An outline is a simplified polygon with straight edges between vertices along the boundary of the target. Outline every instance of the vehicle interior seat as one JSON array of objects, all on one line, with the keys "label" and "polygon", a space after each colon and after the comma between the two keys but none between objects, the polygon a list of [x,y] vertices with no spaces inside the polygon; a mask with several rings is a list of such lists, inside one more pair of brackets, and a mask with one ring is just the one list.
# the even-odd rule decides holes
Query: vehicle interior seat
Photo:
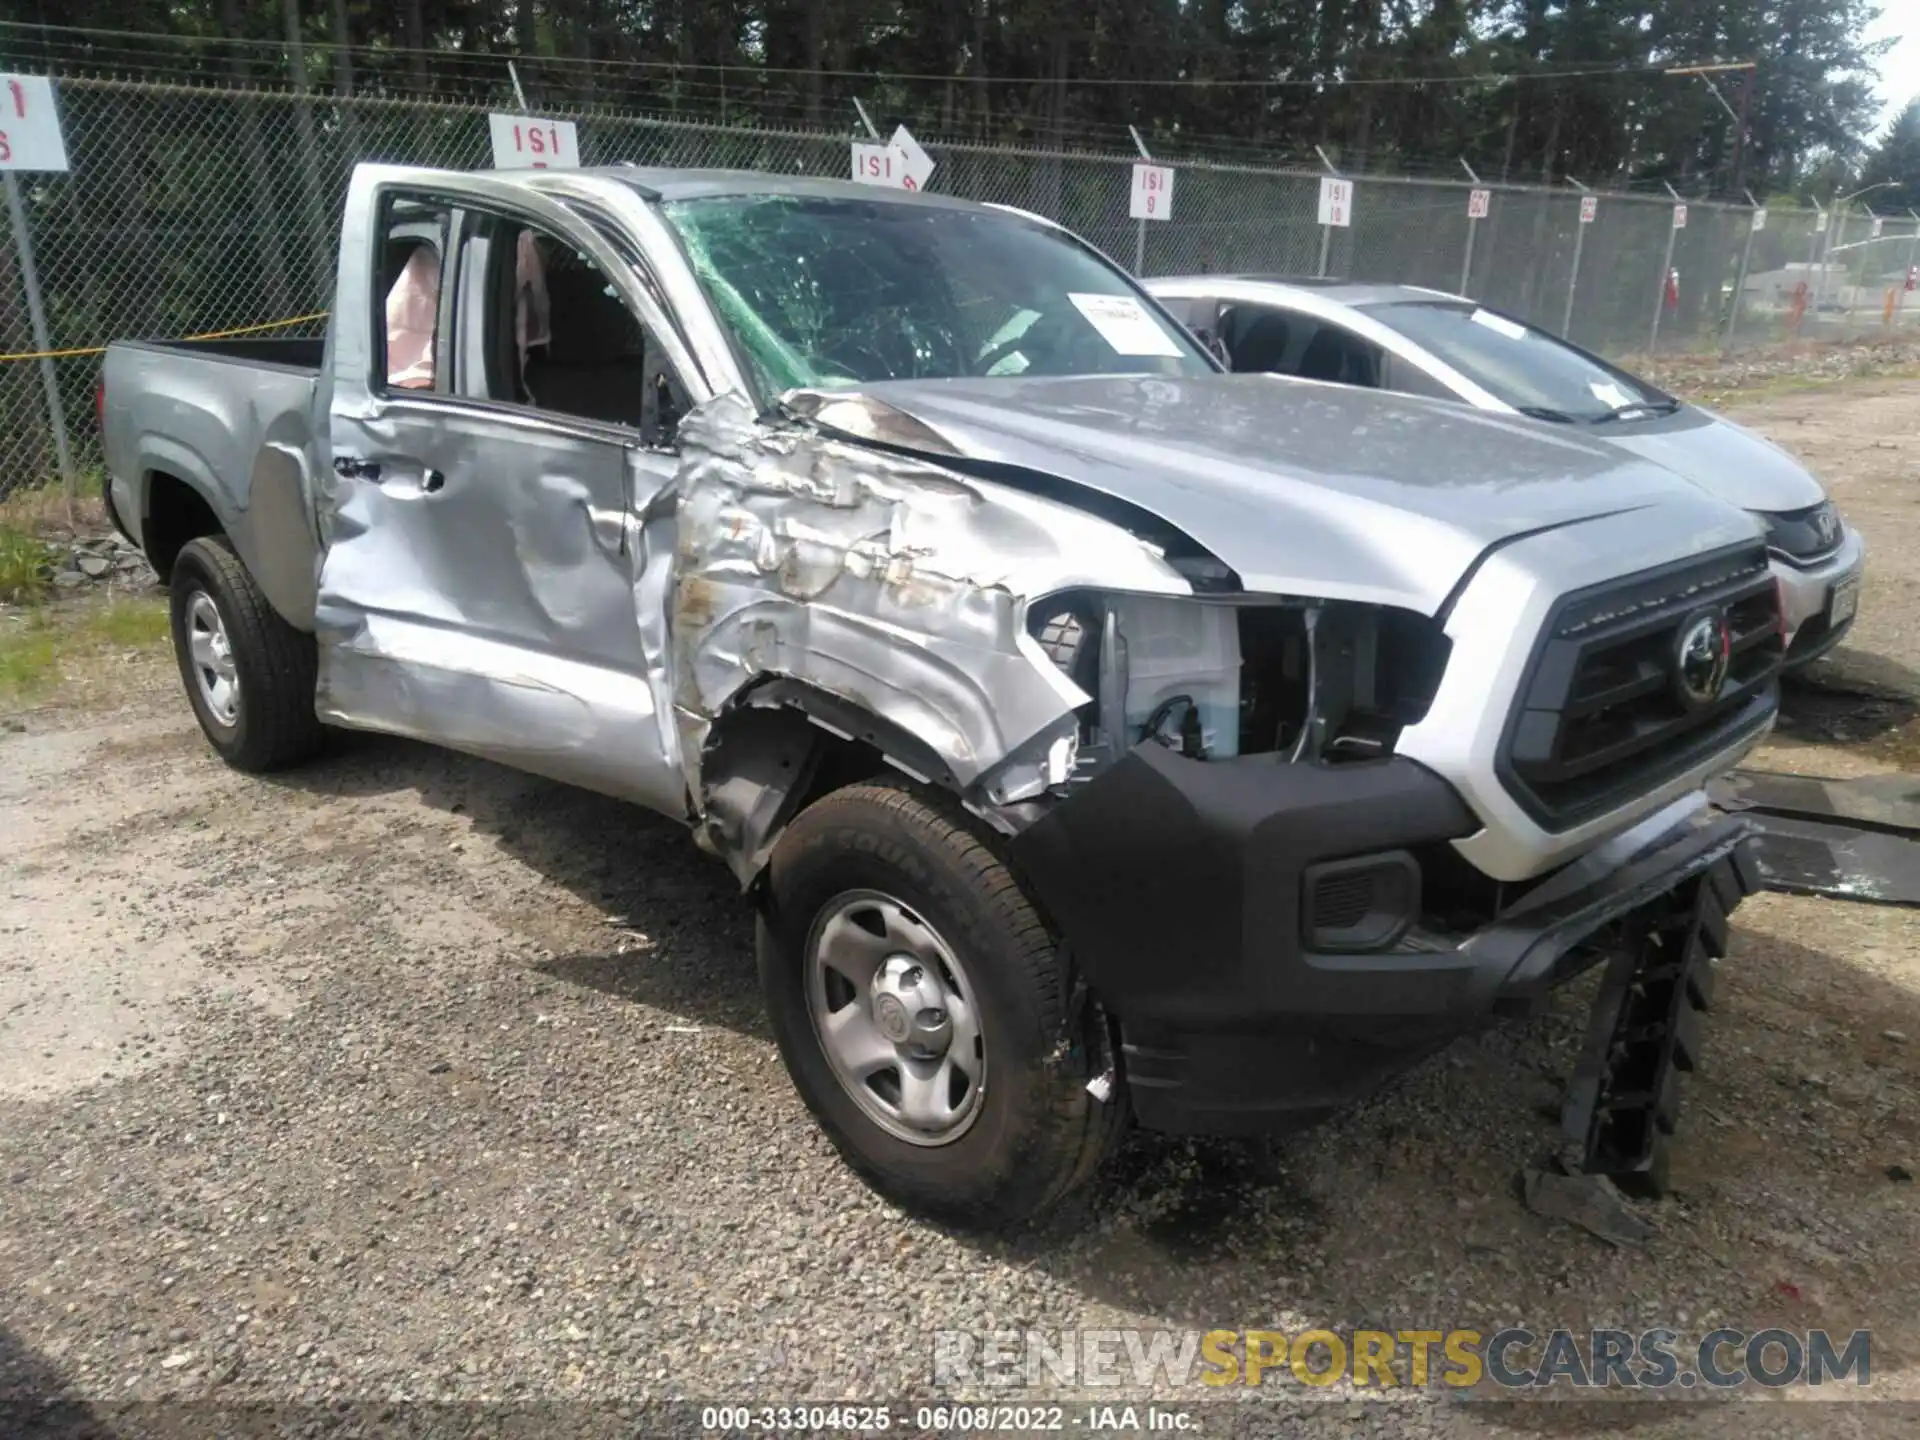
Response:
[{"label": "vehicle interior seat", "polygon": [[601,274],[564,249],[549,257],[546,278],[551,314],[551,342],[530,351],[523,376],[526,389],[537,406],[571,415],[637,427],[642,424],[646,374],[644,332]]},{"label": "vehicle interior seat", "polygon": [[1273,310],[1255,313],[1244,325],[1236,325],[1229,346],[1233,370],[1241,372],[1282,372],[1291,336],[1291,329],[1287,317]]},{"label": "vehicle interior seat", "polygon": [[1307,346],[1294,372],[1301,377],[1355,386],[1377,387],[1379,383],[1377,351],[1368,343],[1332,326],[1323,326]]}]

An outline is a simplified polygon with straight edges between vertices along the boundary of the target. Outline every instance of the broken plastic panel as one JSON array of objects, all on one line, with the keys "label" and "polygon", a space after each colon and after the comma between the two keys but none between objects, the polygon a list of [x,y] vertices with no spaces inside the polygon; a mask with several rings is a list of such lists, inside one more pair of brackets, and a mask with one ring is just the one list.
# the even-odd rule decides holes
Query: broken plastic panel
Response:
[{"label": "broken plastic panel", "polygon": [[1743,813],[1759,827],[1757,858],[1764,885],[1778,891],[1894,905],[1920,906],[1920,780],[1908,775],[1869,776],[1843,780],[1754,771],[1736,771],[1710,784],[1709,795],[1720,809]]}]

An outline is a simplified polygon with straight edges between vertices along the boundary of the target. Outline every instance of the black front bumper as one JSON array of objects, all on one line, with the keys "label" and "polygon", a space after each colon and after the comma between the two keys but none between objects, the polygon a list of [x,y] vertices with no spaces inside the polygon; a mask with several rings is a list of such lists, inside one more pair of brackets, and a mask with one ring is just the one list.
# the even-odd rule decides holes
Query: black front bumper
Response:
[{"label": "black front bumper", "polygon": [[1491,1015],[1530,1013],[1556,984],[1637,943],[1676,894],[1705,882],[1724,916],[1758,885],[1745,843],[1750,825],[1733,817],[1679,823],[1632,854],[1575,861],[1466,931],[1420,927],[1381,950],[1334,953],[1312,947],[1303,921],[1305,877],[1323,862],[1397,851],[1417,860],[1431,890],[1448,884],[1449,840],[1474,833],[1479,824],[1449,785],[1403,758],[1334,767],[1292,765],[1273,755],[1203,763],[1145,744],[1016,836],[1011,855],[1062,934],[1082,975],[1120,1029],[1122,1071],[1137,1118],[1151,1128],[1186,1133],[1239,1134],[1285,1129],[1319,1120]]}]

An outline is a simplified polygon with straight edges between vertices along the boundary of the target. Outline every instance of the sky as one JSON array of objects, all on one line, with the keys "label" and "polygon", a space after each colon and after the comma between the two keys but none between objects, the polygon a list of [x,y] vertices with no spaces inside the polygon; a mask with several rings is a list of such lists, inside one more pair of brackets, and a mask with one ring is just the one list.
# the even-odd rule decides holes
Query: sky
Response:
[{"label": "sky", "polygon": [[1920,0],[1882,0],[1882,11],[1879,19],[1868,31],[1870,39],[1893,39],[1896,43],[1879,61],[1881,82],[1876,91],[1883,104],[1882,124],[1890,122],[1909,101],[1920,97]]}]

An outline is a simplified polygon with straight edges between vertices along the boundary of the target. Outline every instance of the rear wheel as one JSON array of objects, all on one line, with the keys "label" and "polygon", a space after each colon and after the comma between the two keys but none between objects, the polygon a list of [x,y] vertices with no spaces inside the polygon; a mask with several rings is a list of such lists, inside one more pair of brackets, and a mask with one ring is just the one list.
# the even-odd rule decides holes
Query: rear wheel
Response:
[{"label": "rear wheel", "polygon": [[1002,1224],[1034,1216],[1093,1172],[1125,1119],[1122,1099],[1097,1101],[1086,1087],[1107,1056],[1101,1023],[1088,1006],[1076,1010],[1063,954],[1028,899],[963,811],[938,797],[887,784],[861,784],[834,792],[801,813],[784,834],[769,863],[769,904],[761,922],[759,954],[763,990],[782,1055],[801,1095],[848,1163],[880,1192],[920,1212],[969,1223]]},{"label": "rear wheel", "polygon": [[323,732],[315,712],[317,663],[313,638],[287,624],[273,609],[224,536],[196,538],[182,548],[172,567],[170,590],[172,632],[176,656],[189,699],[208,741],[227,763],[245,771],[259,772],[282,768],[308,758],[321,747]]}]

